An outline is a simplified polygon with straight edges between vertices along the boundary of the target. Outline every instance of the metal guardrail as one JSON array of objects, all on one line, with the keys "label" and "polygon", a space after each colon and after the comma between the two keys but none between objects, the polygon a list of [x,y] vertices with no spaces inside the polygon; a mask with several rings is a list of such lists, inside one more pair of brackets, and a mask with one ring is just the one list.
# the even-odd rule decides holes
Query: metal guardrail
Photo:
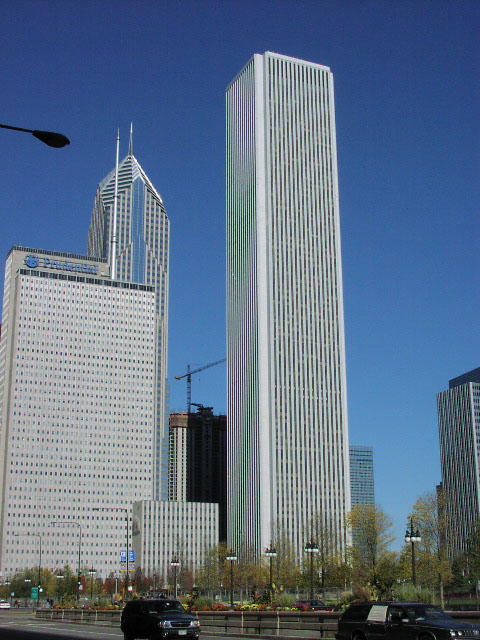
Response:
[{"label": "metal guardrail", "polygon": [[269,611],[258,612],[250,611],[231,611],[227,612],[199,612],[199,617],[203,631],[220,635],[230,634],[241,635],[253,635],[264,638],[273,637],[293,637],[312,638],[333,639],[340,613],[313,612]]},{"label": "metal guardrail", "polygon": [[[339,613],[312,612],[256,611],[201,611],[196,613],[201,623],[201,627],[204,632],[222,636],[226,634],[237,635],[254,635],[258,637],[292,637],[334,639]],[[93,624],[116,627],[120,625],[121,610],[57,609],[38,609],[35,617],[47,620],[69,622],[80,624]]]},{"label": "metal guardrail", "polygon": [[[337,629],[340,612],[257,611],[200,611],[195,613],[200,620],[202,629],[205,633],[224,637],[230,635],[237,635],[253,636],[257,638],[295,638],[332,640]],[[115,627],[120,627],[121,610],[61,609],[37,609],[36,617],[46,620],[50,620]],[[448,612],[451,616],[460,621],[480,623],[480,612],[475,611]]]},{"label": "metal guardrail", "polygon": [[121,610],[104,610],[82,609],[36,609],[36,617],[45,620],[63,621],[81,624],[95,624],[120,627]]}]

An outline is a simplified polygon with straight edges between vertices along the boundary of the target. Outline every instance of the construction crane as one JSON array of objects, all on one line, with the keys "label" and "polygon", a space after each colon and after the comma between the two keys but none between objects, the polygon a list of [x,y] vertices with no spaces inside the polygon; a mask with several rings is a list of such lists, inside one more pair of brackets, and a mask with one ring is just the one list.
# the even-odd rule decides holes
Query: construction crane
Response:
[{"label": "construction crane", "polygon": [[227,358],[224,358],[205,365],[194,370],[190,370],[190,365],[187,365],[187,372],[180,376],[174,376],[175,380],[182,380],[183,378],[187,378],[187,410],[190,414],[192,405],[191,398],[191,376],[204,370],[225,362]]}]

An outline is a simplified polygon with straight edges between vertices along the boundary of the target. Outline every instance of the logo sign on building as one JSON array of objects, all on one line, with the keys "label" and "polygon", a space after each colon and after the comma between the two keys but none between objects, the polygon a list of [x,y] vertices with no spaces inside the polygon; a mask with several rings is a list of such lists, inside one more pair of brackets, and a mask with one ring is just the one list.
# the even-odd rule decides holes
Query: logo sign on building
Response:
[{"label": "logo sign on building", "polygon": [[98,268],[97,264],[93,264],[70,262],[67,260],[63,261],[49,257],[38,257],[34,255],[28,255],[24,260],[24,264],[31,269],[35,269],[39,268],[46,269],[50,269],[73,272],[95,275],[98,273]]}]

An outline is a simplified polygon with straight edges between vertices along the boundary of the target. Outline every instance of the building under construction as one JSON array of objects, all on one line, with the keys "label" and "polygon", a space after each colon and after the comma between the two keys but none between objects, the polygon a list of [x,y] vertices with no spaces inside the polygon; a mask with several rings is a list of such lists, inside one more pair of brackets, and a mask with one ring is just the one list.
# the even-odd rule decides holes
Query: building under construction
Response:
[{"label": "building under construction", "polygon": [[219,503],[219,541],[226,541],[226,415],[214,416],[212,408],[197,405],[197,413],[182,412],[170,414],[169,427],[169,463],[168,496],[169,500],[178,501]]}]

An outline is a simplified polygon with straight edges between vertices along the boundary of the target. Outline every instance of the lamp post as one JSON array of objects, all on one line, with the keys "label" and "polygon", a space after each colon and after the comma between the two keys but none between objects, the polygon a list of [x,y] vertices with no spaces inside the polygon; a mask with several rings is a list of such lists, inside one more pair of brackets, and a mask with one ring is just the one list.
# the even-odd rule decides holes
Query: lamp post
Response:
[{"label": "lamp post", "polygon": [[0,128],[30,133],[45,144],[51,147],[57,148],[61,148],[71,144],[68,138],[62,134],[51,132],[45,131],[33,130],[2,124],[0,124]]},{"label": "lamp post", "polygon": [[18,533],[13,535],[17,537],[24,536],[38,536],[39,540],[39,553],[38,576],[38,580],[37,584],[38,588],[38,603],[39,605],[41,586],[41,572],[42,550],[42,539],[41,534],[37,533]]},{"label": "lamp post", "polygon": [[[24,579],[24,580],[27,590],[28,590],[29,583],[31,583],[31,579],[27,578]],[[27,606],[27,600],[28,596],[26,596],[25,599],[25,609]]]},{"label": "lamp post", "polygon": [[71,524],[75,525],[79,527],[78,555],[77,581],[77,602],[79,601],[80,595],[81,573],[81,545],[82,531],[81,524],[75,521],[54,521],[49,524],[53,525],[66,524]]},{"label": "lamp post", "polygon": [[176,601],[177,597],[177,570],[180,565],[177,558],[175,556],[174,558],[170,564],[173,569],[174,573],[174,598]]},{"label": "lamp post", "polygon": [[90,599],[93,600],[93,578],[96,573],[96,570],[92,567],[88,572],[91,577],[91,586],[90,595]]},{"label": "lamp post", "polygon": [[310,599],[313,600],[314,596],[313,573],[313,557],[315,553],[318,553],[318,548],[316,544],[312,541],[306,544],[304,548],[305,552],[310,554]]},{"label": "lamp post", "polygon": [[273,558],[278,556],[275,548],[271,544],[269,548],[267,548],[265,554],[269,559],[270,578],[269,582],[270,600],[271,602],[273,599]]},{"label": "lamp post", "polygon": [[405,543],[411,543],[412,559],[412,585],[416,586],[415,559],[415,543],[420,542],[421,540],[418,529],[414,532],[413,519],[411,516],[410,521],[410,529],[407,528],[405,536]]},{"label": "lamp post", "polygon": [[233,597],[233,562],[237,560],[237,556],[232,552],[231,552],[226,556],[226,560],[230,562],[230,606],[233,611],[234,606]]},{"label": "lamp post", "polygon": [[106,511],[125,512],[126,528],[126,574],[125,595],[125,599],[128,600],[129,586],[129,526],[128,522],[129,516],[129,512],[127,508],[117,507],[94,507],[92,511]]}]

